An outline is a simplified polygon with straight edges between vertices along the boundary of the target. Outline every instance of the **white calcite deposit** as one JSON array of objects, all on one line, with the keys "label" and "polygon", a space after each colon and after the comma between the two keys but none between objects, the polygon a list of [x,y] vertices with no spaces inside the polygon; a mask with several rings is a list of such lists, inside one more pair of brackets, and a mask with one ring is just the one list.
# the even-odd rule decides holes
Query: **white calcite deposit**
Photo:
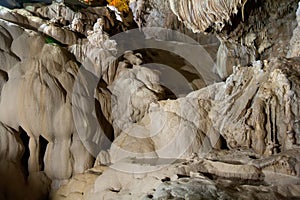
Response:
[{"label": "white calcite deposit", "polygon": [[[185,199],[291,199],[300,197],[300,70],[298,29],[296,11],[298,4],[291,1],[267,0],[260,4],[256,1],[194,0],[171,0],[163,2],[152,0],[129,1],[133,13],[119,13],[121,20],[105,5],[98,7],[76,7],[72,4],[25,4],[23,9],[8,9],[0,6],[0,199]],[[198,56],[197,46],[191,40],[177,41],[175,35],[161,31],[163,27],[176,29],[190,36],[197,41],[204,44]],[[182,74],[182,79],[173,78],[174,89],[166,81],[172,76],[170,72]],[[112,37],[117,33],[128,34],[124,43]],[[136,31],[141,34],[133,38],[127,29],[140,27]],[[134,47],[152,45],[152,49],[129,49],[129,43]],[[160,29],[148,29],[156,22]],[[180,90],[186,87],[193,91],[186,93]],[[159,45],[163,41],[170,41],[168,45]],[[168,63],[173,71],[166,71]],[[204,32],[215,35],[205,36]],[[155,60],[161,65],[154,65]]]}]

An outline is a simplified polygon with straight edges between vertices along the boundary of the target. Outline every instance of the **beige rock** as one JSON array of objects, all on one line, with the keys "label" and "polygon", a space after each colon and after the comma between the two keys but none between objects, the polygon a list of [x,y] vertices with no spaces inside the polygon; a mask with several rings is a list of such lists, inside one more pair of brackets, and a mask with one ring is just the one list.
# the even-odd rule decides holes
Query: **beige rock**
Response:
[{"label": "beige rock", "polygon": [[[110,150],[111,160],[113,163],[126,157],[147,158],[171,158],[175,159],[179,158],[186,157],[192,153],[204,154],[212,150],[212,147],[219,148],[218,137],[214,138],[214,134],[201,120],[201,114],[191,112],[192,108],[197,110],[198,102],[196,99],[179,99],[178,102],[169,101],[158,104],[151,104],[149,110],[145,116],[140,122],[129,127],[122,132],[118,138],[114,141]],[[206,133],[202,132],[205,130],[209,131]]]},{"label": "beige rock", "polygon": [[84,199],[84,197],[93,187],[95,182],[99,175],[101,175],[105,168],[101,168],[100,166],[90,169],[90,170],[84,174],[79,174],[74,176],[74,179],[70,180],[67,184],[63,185],[54,195],[53,193],[52,199]]},{"label": "beige rock", "polygon": [[[234,66],[240,65],[245,66],[260,59],[262,60],[271,57],[285,57],[289,50],[289,44],[297,46],[296,29],[297,24],[296,17],[297,1],[284,2],[276,0],[270,0],[264,1],[259,7],[256,1],[246,0],[227,1],[215,0],[211,1],[207,0],[191,0],[187,1],[175,0],[169,0],[172,10],[182,22],[195,32],[204,32],[216,34],[221,43],[217,56],[217,69],[221,77],[225,79],[231,74]],[[295,28],[295,39],[291,40]],[[290,54],[292,53],[290,49]]]},{"label": "beige rock", "polygon": [[[272,186],[257,185],[265,180],[269,180],[269,174],[262,174],[262,170],[250,164],[224,162],[195,158],[188,160],[177,160],[172,164],[165,160],[161,159],[140,159],[136,158],[126,159],[112,165],[105,170],[91,169],[91,171],[100,172],[97,178],[90,179],[90,172],[86,173],[79,178],[71,180],[71,182],[57,191],[53,196],[60,199],[78,198],[81,199],[145,199],[194,198],[216,198],[216,196],[233,199],[264,198],[263,197],[276,199],[287,198],[300,194],[295,184],[297,184],[295,177],[283,177],[276,174],[277,182],[285,182],[284,186],[274,182],[273,181]],[[76,188],[80,186],[83,179],[88,181],[83,188],[89,187],[89,189],[80,189],[84,192],[71,192]],[[209,179],[204,175],[200,173],[210,174],[214,178]],[[232,156],[231,152],[223,152],[228,156]],[[292,191],[287,190],[288,185],[292,187]],[[260,160],[264,163],[268,160]],[[236,152],[235,155],[242,155]]]},{"label": "beige rock", "polygon": [[287,55],[287,57],[299,57],[300,55],[299,48],[300,50],[299,38],[300,40],[299,36],[300,26],[299,28],[300,18],[300,9],[299,6],[296,14],[298,25],[294,30],[293,33],[293,37],[291,38],[290,45],[290,49]]},{"label": "beige rock", "polygon": [[70,45],[75,44],[77,40],[77,38],[76,34],[69,30],[58,27],[53,24],[47,24],[49,25],[44,24],[39,27],[39,31],[40,31],[52,37],[63,44]]},{"label": "beige rock", "polygon": [[196,32],[202,31],[203,33],[207,29],[211,27],[217,29],[215,30],[221,31],[224,27],[226,23],[230,23],[231,17],[235,14],[237,14],[238,10],[246,4],[247,0],[222,1],[220,0],[211,1],[207,0],[199,0],[201,1],[193,0],[186,1],[180,0],[169,0],[172,11],[179,17],[179,20],[183,21],[186,26]]},{"label": "beige rock", "polygon": [[35,16],[30,12],[24,9],[21,9],[11,10],[1,7],[0,10],[0,18],[8,21],[19,25],[21,26],[25,26],[28,28],[34,29],[38,29],[44,22],[45,24],[45,20],[44,20],[39,17]]},{"label": "beige rock", "polygon": [[[45,39],[39,34],[33,31],[27,30],[25,30],[22,35],[21,35],[17,38],[14,39],[11,45],[11,51],[23,61],[24,60],[28,58],[34,58],[39,56],[42,51],[41,51],[45,43]],[[26,50],[23,48],[26,47]]]},{"label": "beige rock", "polygon": [[[175,157],[185,152],[182,148],[190,147],[184,140],[189,141],[189,137],[195,137],[196,143],[190,144],[192,149],[187,150],[188,154],[196,152],[197,153],[206,135],[213,147],[220,148],[221,146],[220,140],[224,137],[229,148],[250,148],[255,150],[258,154],[267,155],[294,148],[297,142],[294,138],[295,131],[294,122],[298,115],[297,104],[292,104],[289,102],[298,102],[296,86],[299,80],[293,78],[295,85],[293,90],[290,84],[290,74],[298,73],[298,61],[294,60],[274,60],[269,63],[262,64],[258,62],[251,68],[237,68],[233,75],[228,78],[226,83],[222,83],[203,89],[191,94],[187,97],[173,101],[161,101],[158,105],[152,104],[143,119],[137,123],[125,128],[121,134],[114,142],[111,151],[112,163],[124,157],[162,157],[166,156]],[[170,141],[170,146],[164,142],[176,137],[180,138],[181,146],[174,141],[174,149]],[[182,138],[179,134],[184,133]],[[293,63],[293,68],[289,67]],[[208,145],[207,149],[212,149]],[[164,148],[168,150],[164,153]],[[133,146],[131,142],[135,142]]]},{"label": "beige rock", "polygon": [[[297,115],[292,111],[297,104],[292,104],[289,102],[297,102],[297,89],[290,86],[290,73],[298,73],[297,61],[281,60],[274,60],[269,63],[265,63],[262,70],[259,65],[248,68],[237,69],[232,76],[227,79],[226,84],[222,86],[226,90],[220,90],[222,93],[216,94],[213,108],[209,115],[213,121],[215,127],[226,140],[229,147],[235,147],[249,148],[249,145],[260,154],[271,154],[279,151],[278,147],[280,146],[281,151],[288,149],[289,137],[287,137],[289,132],[294,132],[294,121]],[[294,67],[289,70],[287,70],[292,62]],[[274,147],[269,150],[267,150],[272,143]],[[299,81],[293,78],[293,81],[297,82]],[[278,143],[274,142],[275,137]],[[241,94],[237,91],[243,91]],[[243,73],[238,75],[235,73]]]},{"label": "beige rock", "polygon": [[28,175],[24,174],[24,167],[21,162],[21,158],[25,152],[25,147],[20,137],[20,133],[18,133],[10,128],[7,127],[1,123],[0,126],[0,175],[1,177],[0,190],[3,196],[7,199],[19,199],[30,198],[34,199],[42,197],[46,197],[49,191],[49,184],[50,180],[47,178],[43,172],[36,173],[29,175],[28,179],[26,179]]},{"label": "beige rock", "polygon": [[[211,67],[204,66],[198,71],[190,66],[195,64],[214,63],[205,56],[200,57],[191,43],[173,42],[168,46],[176,53],[185,48],[189,49],[183,57],[187,59],[195,57],[195,63],[178,62],[175,66],[180,71],[194,76],[201,74],[203,81],[199,76],[186,81],[198,90],[206,84],[211,85],[191,93],[173,100],[167,100],[158,72],[144,65],[144,55],[129,50],[119,57],[119,43],[110,38],[112,34],[127,29],[131,24],[117,22],[114,15],[108,8],[90,7],[76,12],[62,4],[42,5],[29,5],[24,9],[14,10],[0,9],[0,162],[0,175],[7,184],[1,184],[1,198],[21,199],[27,197],[32,199],[45,197],[51,186],[53,199],[150,199],[187,198],[217,197],[237,199],[262,198],[282,199],[299,196],[299,175],[300,171],[299,146],[300,142],[299,115],[299,74],[300,64],[298,59],[273,59],[272,56],[286,55],[288,43],[295,24],[294,12],[295,2],[280,2],[276,0],[266,0],[249,12],[250,1],[170,1],[172,9],[182,21],[195,31],[217,31],[221,42],[217,70],[222,79],[233,73],[224,82],[214,83],[219,78]],[[175,39],[146,30],[157,18],[159,27],[174,27],[184,31],[172,13],[167,2],[151,1],[149,14],[140,17],[150,6],[139,0],[133,13],[148,37],[170,40]],[[45,35],[51,36],[67,47],[60,47],[57,43],[45,44]],[[295,30],[292,52],[297,52],[297,39]],[[157,59],[174,59],[162,54],[158,53]],[[158,46],[159,42],[153,39],[151,44]],[[153,20],[143,24],[141,19]],[[258,59],[271,58],[266,61],[254,61]],[[200,40],[200,36],[192,35]],[[14,192],[14,188],[22,192]]]},{"label": "beige rock", "polygon": [[[8,126],[16,130],[22,127],[26,132],[30,138],[29,143],[30,154],[29,161],[29,171],[32,173],[40,171],[40,162],[45,163],[45,171],[48,176],[52,178],[63,179],[70,177],[73,172],[81,172],[88,167],[92,165],[90,155],[85,149],[80,141],[76,139],[76,132],[74,128],[70,101],[74,76],[76,74],[77,66],[72,60],[70,60],[65,52],[57,46],[49,45],[44,45],[44,38],[40,35],[32,31],[24,30],[18,26],[2,21],[5,29],[13,39],[10,51],[22,59],[22,62],[15,62],[2,60],[2,62],[6,62],[2,70],[7,72],[7,81],[3,86],[0,105],[1,114],[1,121]],[[45,158],[39,158],[40,136],[42,136],[48,143],[45,154]],[[7,64],[16,64],[13,66]],[[66,124],[64,120],[69,121]],[[73,142],[70,141],[73,136]]]}]

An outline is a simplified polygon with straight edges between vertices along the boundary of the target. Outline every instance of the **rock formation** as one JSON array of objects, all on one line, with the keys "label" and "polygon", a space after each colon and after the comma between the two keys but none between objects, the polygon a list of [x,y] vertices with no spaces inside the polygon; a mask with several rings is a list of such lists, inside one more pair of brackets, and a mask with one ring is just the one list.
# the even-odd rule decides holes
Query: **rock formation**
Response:
[{"label": "rock formation", "polygon": [[[131,0],[129,12],[121,12],[101,1],[101,6],[77,6],[80,4],[26,4],[20,9],[0,8],[0,199],[204,199],[287,199],[300,197],[300,101],[299,19],[298,2],[290,1],[269,0],[261,2],[250,0],[223,1],[219,0],[171,0],[162,2],[155,0]],[[181,79],[176,77],[176,73],[181,75]],[[198,48],[197,42],[204,47]]]},{"label": "rock formation", "polygon": [[245,65],[256,60],[263,60],[270,57],[282,56],[286,56],[288,49],[290,39],[296,26],[296,12],[298,1],[283,2],[275,0],[271,0],[260,2],[249,0],[224,1],[220,0],[211,1],[205,0],[192,0],[186,1],[170,0],[171,8],[181,21],[196,32],[215,32],[220,40],[221,44],[218,54],[218,60],[219,72],[224,78],[232,73],[232,66],[240,64]]}]

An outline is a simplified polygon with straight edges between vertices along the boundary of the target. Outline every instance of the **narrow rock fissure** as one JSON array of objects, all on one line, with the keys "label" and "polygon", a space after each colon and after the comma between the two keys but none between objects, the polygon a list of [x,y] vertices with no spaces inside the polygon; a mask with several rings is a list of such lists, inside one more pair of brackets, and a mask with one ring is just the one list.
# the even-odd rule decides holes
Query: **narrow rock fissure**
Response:
[{"label": "narrow rock fissure", "polygon": [[26,132],[20,127],[19,128],[20,138],[23,144],[22,143],[24,150],[22,157],[21,156],[22,169],[25,177],[28,177],[29,173],[28,166],[28,160],[30,155],[29,144],[29,139],[30,139]]},{"label": "narrow rock fissure", "polygon": [[44,171],[45,166],[44,159],[45,154],[47,147],[48,143],[49,143],[44,137],[40,135],[39,138],[39,162],[40,170],[43,171]]}]

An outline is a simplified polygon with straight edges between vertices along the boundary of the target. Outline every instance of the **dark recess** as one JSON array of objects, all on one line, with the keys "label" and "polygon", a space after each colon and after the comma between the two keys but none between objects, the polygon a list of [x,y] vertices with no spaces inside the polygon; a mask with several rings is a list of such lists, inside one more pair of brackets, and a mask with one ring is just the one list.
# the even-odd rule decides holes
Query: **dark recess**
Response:
[{"label": "dark recess", "polygon": [[39,136],[39,162],[40,170],[43,171],[44,171],[45,164],[44,163],[43,159],[45,155],[46,149],[49,142],[43,137],[41,136]]},{"label": "dark recess", "polygon": [[21,158],[22,170],[25,177],[26,179],[29,175],[28,164],[28,160],[30,155],[29,146],[29,139],[30,139],[26,132],[20,127],[19,128],[20,138],[22,141],[24,149],[24,152]]}]

